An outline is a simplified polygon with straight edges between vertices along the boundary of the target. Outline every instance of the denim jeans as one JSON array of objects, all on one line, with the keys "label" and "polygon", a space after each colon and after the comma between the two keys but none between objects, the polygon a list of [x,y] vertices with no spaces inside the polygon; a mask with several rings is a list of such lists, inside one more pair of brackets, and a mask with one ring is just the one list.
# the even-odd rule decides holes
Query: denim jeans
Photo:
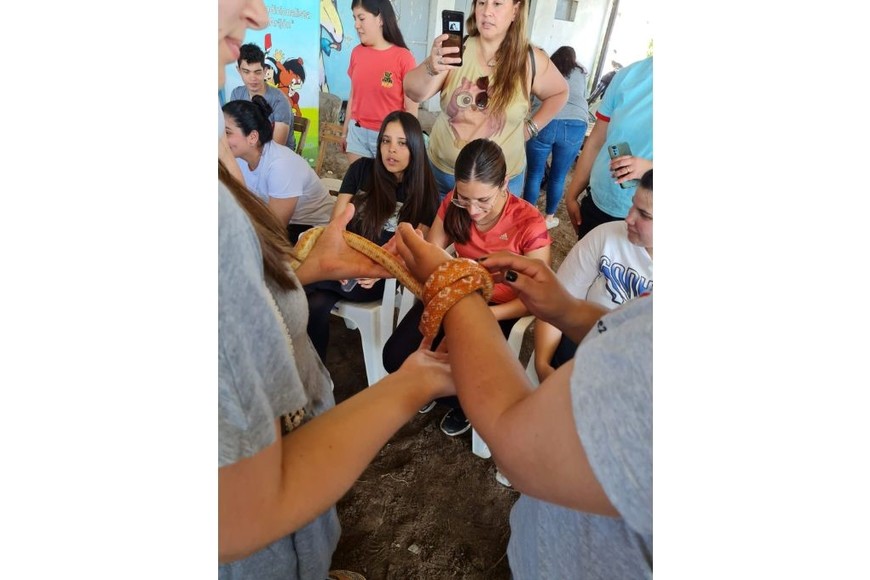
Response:
[{"label": "denim jeans", "polygon": [[[437,189],[439,193],[439,201],[443,201],[446,196],[455,186],[455,179],[453,175],[439,170],[430,160],[430,166],[435,179]],[[515,195],[519,195],[523,187],[525,176],[525,169],[524,171],[510,179],[508,183],[508,190]]]},{"label": "denim jeans", "polygon": [[566,177],[584,141],[587,125],[586,121],[570,119],[554,119],[544,127],[536,137],[526,142],[527,169],[528,177],[523,193],[523,198],[534,205],[538,198],[548,156],[552,153],[552,160],[547,184],[546,215],[554,215],[562,198]]}]

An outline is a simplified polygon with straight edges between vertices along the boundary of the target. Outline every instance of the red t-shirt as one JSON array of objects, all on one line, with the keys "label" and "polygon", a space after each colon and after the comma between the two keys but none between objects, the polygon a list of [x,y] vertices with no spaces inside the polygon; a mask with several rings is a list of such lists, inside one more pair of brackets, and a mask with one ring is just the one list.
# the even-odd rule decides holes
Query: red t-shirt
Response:
[{"label": "red t-shirt", "polygon": [[[454,247],[458,256],[473,259],[499,251],[509,251],[523,256],[531,251],[551,245],[551,241],[544,218],[534,205],[512,194],[508,194],[505,208],[495,225],[488,232],[481,233],[472,223],[469,241],[463,244],[455,242]],[[490,302],[496,304],[505,303],[517,297],[513,289],[504,283],[500,283],[495,286]],[[441,204],[437,214],[443,221],[455,191],[450,191]]]},{"label": "red t-shirt", "polygon": [[412,53],[407,49],[395,45],[385,50],[379,50],[360,44],[353,49],[348,70],[352,90],[351,119],[356,121],[364,128],[379,131],[383,119],[390,113],[396,110],[405,110],[403,82],[404,76],[417,66]]}]

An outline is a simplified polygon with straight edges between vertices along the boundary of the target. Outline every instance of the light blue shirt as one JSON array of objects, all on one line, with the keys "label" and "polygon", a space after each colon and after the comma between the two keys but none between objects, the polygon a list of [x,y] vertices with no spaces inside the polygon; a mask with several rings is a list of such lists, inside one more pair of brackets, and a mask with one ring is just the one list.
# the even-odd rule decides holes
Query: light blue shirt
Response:
[{"label": "light blue shirt", "polygon": [[653,58],[649,57],[621,70],[616,74],[606,91],[601,105],[598,110],[599,115],[609,119],[606,139],[593,164],[590,176],[590,185],[593,200],[598,208],[610,215],[621,218],[627,216],[636,187],[623,189],[611,176],[608,147],[622,142],[628,143],[633,156],[653,160]]}]

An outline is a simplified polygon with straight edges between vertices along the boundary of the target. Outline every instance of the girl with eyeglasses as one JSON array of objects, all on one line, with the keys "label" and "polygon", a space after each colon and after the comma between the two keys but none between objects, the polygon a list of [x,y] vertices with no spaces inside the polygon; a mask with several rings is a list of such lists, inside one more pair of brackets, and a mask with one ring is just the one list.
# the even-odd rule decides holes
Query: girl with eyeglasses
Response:
[{"label": "girl with eyeglasses", "polygon": [[[456,188],[446,196],[438,210],[438,214],[426,236],[426,240],[443,248],[453,243],[457,256],[472,259],[500,251],[507,251],[542,260],[549,265],[551,257],[551,240],[543,217],[534,206],[509,192],[506,160],[500,147],[492,141],[478,138],[465,146],[456,159]],[[395,371],[420,345],[423,337],[418,328],[423,309],[422,303],[418,302],[402,320],[385,345],[383,357],[384,367],[389,373]],[[529,312],[508,284],[500,283],[495,285],[490,307],[506,338],[517,320]],[[450,436],[457,436],[471,428],[455,396],[439,400],[451,408],[441,421],[441,431]],[[432,348],[437,346],[444,334],[438,333]],[[427,412],[434,407],[434,402],[422,408],[420,412]]]},{"label": "girl with eyeglasses", "polygon": [[[407,96],[419,103],[439,93],[441,113],[436,119],[430,135],[429,154],[442,199],[454,186],[454,163],[458,153],[467,143],[478,138],[492,139],[503,149],[506,160],[510,192],[522,194],[526,162],[525,141],[534,136],[554,117],[567,101],[568,88],[565,80],[544,51],[529,44],[526,26],[528,6],[526,0],[474,0],[474,13],[466,19],[467,38],[463,40],[462,57],[458,47],[445,47],[446,33],[436,37],[429,56],[406,76],[404,85]],[[535,96],[543,103],[538,110],[530,114],[530,94]]]},{"label": "girl with eyeglasses", "polygon": [[[375,158],[361,157],[351,164],[344,177],[333,213],[333,218],[342,215],[347,205],[351,202],[357,211],[347,229],[381,245],[387,243],[394,234],[398,223],[405,221],[427,230],[434,220],[438,206],[437,192],[426,154],[422,129],[417,119],[406,111],[392,111],[382,122],[378,135],[378,149]],[[308,333],[321,359],[325,362],[328,345],[331,310],[339,300],[366,302],[377,300],[383,296],[384,280],[361,278],[349,287],[334,281],[325,281],[306,287],[309,307]]]}]

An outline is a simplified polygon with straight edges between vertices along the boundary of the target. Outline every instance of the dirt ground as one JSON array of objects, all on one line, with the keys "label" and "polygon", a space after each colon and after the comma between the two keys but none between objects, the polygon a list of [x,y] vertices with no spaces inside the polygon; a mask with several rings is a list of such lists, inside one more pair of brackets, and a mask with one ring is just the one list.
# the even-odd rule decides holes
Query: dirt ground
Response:
[{"label": "dirt ground", "polygon": [[[509,511],[520,494],[496,482],[494,462],[474,455],[471,450],[471,431],[452,439],[439,430],[439,423],[447,408],[440,405],[427,414],[417,415],[390,440],[338,505],[342,534],[332,565],[333,569],[349,569],[365,575],[368,580],[461,579],[510,579],[506,552],[509,535]],[[341,319],[333,316],[330,346],[326,363],[333,377],[337,403],[366,387],[362,350],[358,332],[346,329]],[[562,222],[549,232],[553,240],[553,267],[557,268],[577,239],[566,213],[563,200],[557,214]],[[341,178],[346,170],[346,161],[339,151],[331,151],[325,161],[321,176]],[[528,360],[533,328],[527,333],[520,357],[524,365]],[[539,200],[539,209],[543,209],[543,194]]]}]

